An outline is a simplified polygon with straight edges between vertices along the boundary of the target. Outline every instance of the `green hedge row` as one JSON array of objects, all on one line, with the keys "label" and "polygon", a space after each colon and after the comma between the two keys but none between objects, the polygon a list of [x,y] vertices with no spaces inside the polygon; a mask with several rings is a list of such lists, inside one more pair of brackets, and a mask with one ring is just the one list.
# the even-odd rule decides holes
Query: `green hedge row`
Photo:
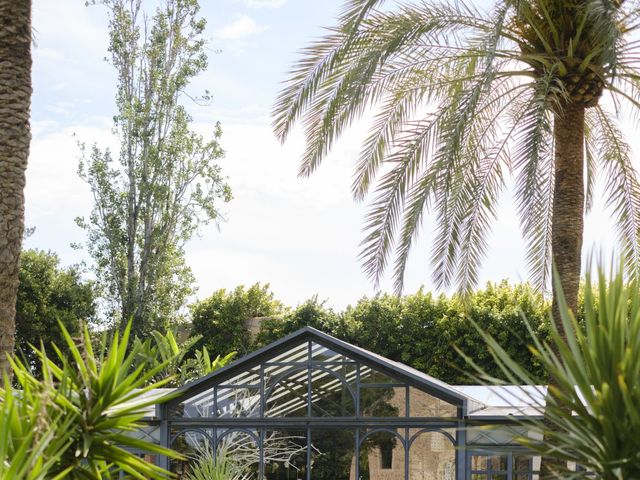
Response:
[{"label": "green hedge row", "polygon": [[[464,300],[456,296],[433,295],[423,291],[401,297],[384,294],[371,298],[363,298],[340,313],[328,308],[317,297],[308,300],[295,308],[287,308],[277,301],[267,285],[257,284],[249,288],[239,287],[233,291],[219,290],[207,299],[195,305],[192,312],[192,333],[204,336],[200,346],[206,346],[210,351],[223,354],[233,349],[243,354],[305,326],[312,326],[324,332],[394,360],[402,362],[451,384],[475,383],[465,372],[464,361],[456,351],[455,346],[477,361],[485,370],[498,376],[499,372],[486,346],[469,319],[494,336],[508,352],[538,378],[544,380],[544,371],[530,353],[525,317],[533,330],[545,336],[548,325],[549,303],[527,284],[513,285],[504,282],[488,285]],[[247,320],[256,317],[263,318],[258,338],[252,338],[247,330]]]}]

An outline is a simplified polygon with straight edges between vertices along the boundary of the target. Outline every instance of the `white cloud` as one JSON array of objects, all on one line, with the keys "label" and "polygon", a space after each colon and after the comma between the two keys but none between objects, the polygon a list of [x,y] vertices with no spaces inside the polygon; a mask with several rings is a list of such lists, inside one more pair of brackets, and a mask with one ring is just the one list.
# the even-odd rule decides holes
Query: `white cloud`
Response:
[{"label": "white cloud", "polygon": [[241,0],[244,4],[250,7],[255,8],[271,8],[273,9],[282,7],[288,0]]},{"label": "white cloud", "polygon": [[236,19],[217,30],[216,35],[218,38],[230,40],[237,40],[260,33],[267,29],[267,27],[259,24],[249,17],[245,15],[239,15]]}]

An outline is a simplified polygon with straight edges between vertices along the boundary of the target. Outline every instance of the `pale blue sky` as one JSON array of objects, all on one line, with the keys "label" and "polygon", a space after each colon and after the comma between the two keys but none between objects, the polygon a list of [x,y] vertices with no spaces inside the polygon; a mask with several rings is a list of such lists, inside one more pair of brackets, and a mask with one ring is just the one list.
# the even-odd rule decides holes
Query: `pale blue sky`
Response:
[{"label": "pale blue sky", "polygon": [[[197,278],[200,299],[219,288],[269,281],[278,298],[293,305],[315,294],[339,309],[374,291],[357,262],[364,206],[353,202],[349,195],[350,177],[364,126],[356,125],[336,147],[318,173],[310,179],[297,179],[296,172],[302,141],[298,133],[283,147],[276,142],[270,128],[269,114],[275,97],[298,50],[323,33],[321,27],[333,25],[343,2],[334,0],[201,0],[203,14],[207,19],[211,50],[218,49],[222,52],[209,55],[209,70],[192,85],[194,95],[206,88],[213,92],[214,102],[210,107],[189,106],[198,130],[206,134],[217,119],[223,123],[223,143],[227,154],[222,164],[236,198],[226,206],[227,220],[218,231],[213,226],[202,231],[200,237],[187,244],[187,258]],[[84,7],[84,0],[34,0],[34,22],[37,46],[34,51],[33,144],[28,175],[27,198],[27,224],[37,229],[26,245],[57,251],[66,265],[86,258],[86,254],[70,249],[70,243],[83,241],[83,233],[74,225],[74,217],[88,214],[91,203],[89,191],[76,175],[79,152],[72,134],[86,143],[114,144],[110,132],[110,119],[114,112],[115,77],[111,66],[102,60],[107,54],[106,16],[103,7]],[[507,195],[500,209],[500,220],[492,235],[490,252],[482,272],[482,281],[509,278],[515,282],[526,278],[522,244],[513,207]],[[430,222],[426,223],[409,263],[406,291],[415,291],[420,285],[431,286],[428,264]],[[609,247],[612,233],[601,210],[589,219],[586,244]],[[391,281],[385,281],[382,288],[389,288]]]}]

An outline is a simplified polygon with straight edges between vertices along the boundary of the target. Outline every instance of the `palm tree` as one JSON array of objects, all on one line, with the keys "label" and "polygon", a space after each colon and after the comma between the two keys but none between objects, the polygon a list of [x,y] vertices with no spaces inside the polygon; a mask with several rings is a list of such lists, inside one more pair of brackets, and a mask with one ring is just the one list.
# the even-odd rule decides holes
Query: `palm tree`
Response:
[{"label": "palm tree", "polygon": [[24,226],[24,200],[25,172],[29,153],[30,137],[30,125],[29,120],[31,91],[31,0],[0,0],[0,371],[9,369],[7,355],[13,351],[15,330],[15,305],[18,285],[19,263]]},{"label": "palm tree", "polygon": [[633,269],[640,263],[640,190],[628,147],[618,123],[620,112],[640,113],[640,43],[633,37],[640,24],[638,1],[610,0],[497,0],[489,13],[461,0],[426,0],[386,6],[382,0],[348,0],[335,28],[304,51],[278,99],[274,114],[274,129],[282,142],[299,122],[303,125],[306,142],[299,175],[310,176],[348,126],[363,117],[371,126],[358,159],[352,189],[357,200],[372,192],[373,199],[367,214],[361,258],[366,272],[377,284],[392,254],[396,290],[401,290],[407,258],[426,212],[435,212],[437,223],[431,260],[437,287],[455,286],[465,293],[477,283],[479,266],[487,251],[487,235],[497,215],[497,200],[506,187],[513,186],[532,279],[537,286],[547,287],[554,262],[569,305],[575,311],[580,277],[584,215],[592,206],[596,173],[603,175],[607,202],[616,221],[621,249]]}]

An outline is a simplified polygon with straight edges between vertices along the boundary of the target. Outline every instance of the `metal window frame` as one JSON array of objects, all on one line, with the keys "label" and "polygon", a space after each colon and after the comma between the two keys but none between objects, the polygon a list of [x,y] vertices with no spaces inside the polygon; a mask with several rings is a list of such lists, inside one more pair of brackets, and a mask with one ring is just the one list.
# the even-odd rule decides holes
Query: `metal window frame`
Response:
[{"label": "metal window frame", "polygon": [[[157,411],[161,433],[161,446],[171,447],[171,428],[190,430],[209,428],[251,429],[255,431],[261,454],[266,430],[299,429],[307,432],[307,480],[311,480],[311,453],[312,431],[343,428],[354,429],[354,455],[359,459],[361,443],[372,433],[378,431],[396,432],[402,442],[405,456],[405,478],[409,478],[410,447],[416,437],[408,438],[411,429],[443,432],[456,448],[456,480],[465,479],[467,468],[465,422],[468,410],[469,397],[433,378],[402,365],[332,337],[310,327],[306,327],[250,354],[213,373],[177,389],[168,401],[158,406]],[[258,387],[259,396],[258,417],[238,418],[217,416],[219,404],[218,394],[219,388],[230,387],[229,380],[255,368],[259,377],[259,384],[252,384],[252,388]],[[315,371],[323,371],[330,375],[349,391],[354,401],[355,415],[348,417],[329,417],[313,416],[313,376]],[[281,381],[289,375],[299,374],[303,377],[306,368],[306,417],[266,417],[267,394]],[[360,414],[361,389],[375,386],[405,388],[405,411],[403,417],[366,417]],[[410,391],[412,387],[457,408],[455,417],[411,417],[410,404]],[[171,417],[170,412],[178,405],[209,389],[213,391],[213,416],[193,418],[183,417]],[[393,384],[369,384],[363,381],[361,367],[373,369],[389,376],[397,382]],[[325,361],[314,359],[314,343],[344,357],[341,361]],[[288,362],[278,358],[294,347],[298,358],[304,350],[303,342],[307,342],[306,359]],[[355,378],[350,380],[328,367],[339,367],[343,365],[355,365]],[[274,377],[270,375],[269,367],[283,367]],[[261,460],[259,467],[259,479],[264,478],[264,466]],[[447,428],[456,430],[455,438],[442,430]],[[160,458],[159,466],[168,467],[167,458]],[[360,463],[356,460],[356,476]]]}]

